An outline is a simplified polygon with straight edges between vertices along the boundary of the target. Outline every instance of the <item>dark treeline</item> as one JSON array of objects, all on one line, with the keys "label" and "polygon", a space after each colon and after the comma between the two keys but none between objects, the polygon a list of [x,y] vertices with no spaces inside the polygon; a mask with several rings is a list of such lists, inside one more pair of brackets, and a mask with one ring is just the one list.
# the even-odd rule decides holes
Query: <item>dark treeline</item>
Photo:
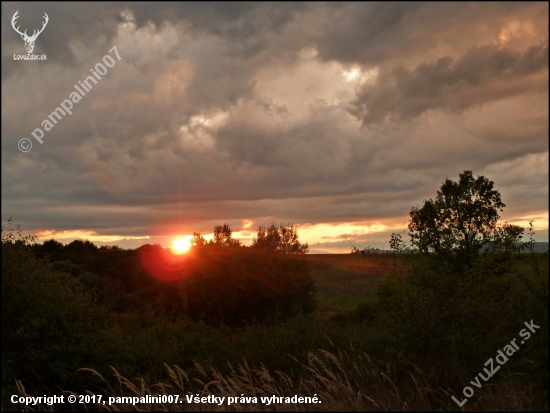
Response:
[{"label": "dark treeline", "polygon": [[256,322],[273,321],[287,318],[301,312],[308,313],[315,309],[315,294],[307,263],[301,256],[307,252],[308,245],[300,243],[296,229],[293,225],[272,224],[267,227],[260,227],[251,247],[244,247],[233,236],[228,224],[215,226],[213,239],[207,243],[200,233],[195,233],[190,251],[176,257],[172,251],[157,245],[146,245],[134,250],[124,250],[117,247],[97,247],[92,242],[76,240],[66,245],[54,240],[30,246],[35,256],[48,262],[51,270],[70,274],[96,293],[99,302],[114,312],[145,313],[174,318],[187,316],[196,321],[201,320],[210,324],[224,324],[234,327]]}]

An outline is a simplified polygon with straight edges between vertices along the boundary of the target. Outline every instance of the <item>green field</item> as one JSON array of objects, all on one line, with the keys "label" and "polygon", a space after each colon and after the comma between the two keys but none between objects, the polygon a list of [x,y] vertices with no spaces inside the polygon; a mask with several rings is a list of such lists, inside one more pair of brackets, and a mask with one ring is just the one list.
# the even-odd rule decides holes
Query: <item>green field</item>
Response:
[{"label": "green field", "polygon": [[388,262],[390,257],[376,257],[376,261],[370,257],[354,254],[311,254],[306,256],[310,265],[312,277],[315,283],[320,306],[328,310],[351,309],[357,305],[370,300],[374,297],[376,289],[380,281],[386,274],[386,270],[379,260]]},{"label": "green field", "polygon": [[[393,255],[383,255],[365,256],[357,254],[308,254],[306,258],[310,264],[311,274],[314,281],[321,310],[335,311],[337,310],[352,309],[360,303],[369,302],[375,297],[376,289],[380,282],[387,274],[387,266],[393,266]],[[521,272],[526,274],[532,271],[532,259],[529,254],[523,254],[514,259],[515,267]],[[548,255],[543,253],[536,253],[539,267],[543,274],[548,274]]]}]

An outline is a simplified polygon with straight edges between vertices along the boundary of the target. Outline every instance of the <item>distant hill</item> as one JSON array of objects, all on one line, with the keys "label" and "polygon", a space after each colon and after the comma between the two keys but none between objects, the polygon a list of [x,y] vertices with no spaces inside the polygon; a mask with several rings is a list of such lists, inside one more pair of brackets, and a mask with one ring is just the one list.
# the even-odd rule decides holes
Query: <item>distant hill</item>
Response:
[{"label": "distant hill", "polygon": [[[534,248],[534,252],[540,253],[547,252],[549,248],[549,242],[535,242]],[[522,252],[527,252],[531,252],[528,250]]]},{"label": "distant hill", "polygon": [[[549,246],[549,242],[534,242],[534,247],[533,252],[538,253],[543,253],[548,251]],[[520,252],[524,253],[528,253],[532,252],[528,249],[525,249]]]},{"label": "distant hill", "polygon": [[[366,248],[362,249],[356,249],[351,254],[377,254],[390,253],[390,250],[386,250],[375,248]],[[543,253],[549,251],[549,242],[534,242],[534,253]],[[527,249],[522,251],[522,253],[528,253],[531,251]]]}]

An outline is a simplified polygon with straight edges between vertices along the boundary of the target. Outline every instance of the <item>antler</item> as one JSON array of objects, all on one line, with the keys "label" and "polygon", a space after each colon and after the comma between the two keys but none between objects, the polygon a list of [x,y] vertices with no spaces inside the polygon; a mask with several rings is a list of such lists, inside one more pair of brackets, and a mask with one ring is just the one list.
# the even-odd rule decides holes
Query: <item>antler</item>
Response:
[{"label": "antler", "polygon": [[33,35],[30,38],[30,39],[35,40],[42,31],[43,31],[47,24],[49,20],[48,14],[44,13],[45,20],[41,29],[36,33],[35,34],[36,30],[33,31]]},{"label": "antler", "polygon": [[20,30],[19,32],[19,26],[16,28],[15,26],[16,20],[19,16],[18,15],[18,11],[16,11],[16,12],[13,16],[12,21],[11,21],[13,29],[22,36],[27,37],[26,30],[23,34]]},{"label": "antler", "polygon": [[48,23],[49,19],[48,14],[44,13],[45,20],[43,24],[43,26],[39,31],[35,30],[33,31],[33,35],[29,37],[26,32],[21,32],[19,29],[20,26],[17,27],[15,26],[16,20],[19,16],[18,17],[18,12],[17,10],[12,19],[12,26],[17,33],[18,33],[26,40],[35,41],[38,36],[44,29]]}]

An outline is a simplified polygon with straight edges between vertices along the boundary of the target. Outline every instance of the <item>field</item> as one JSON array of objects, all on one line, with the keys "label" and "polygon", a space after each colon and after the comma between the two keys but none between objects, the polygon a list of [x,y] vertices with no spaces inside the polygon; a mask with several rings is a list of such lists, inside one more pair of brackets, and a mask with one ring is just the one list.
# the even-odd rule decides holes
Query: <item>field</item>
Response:
[{"label": "field", "polygon": [[[371,301],[380,282],[386,274],[386,270],[382,264],[359,254],[311,254],[307,256],[321,307],[330,310],[352,309],[361,303]],[[376,257],[389,262],[390,257]]]},{"label": "field", "polygon": [[[349,310],[355,308],[358,304],[371,302],[375,299],[376,289],[387,274],[387,268],[393,266],[393,255],[375,255],[365,256],[358,254],[310,254],[305,257],[310,264],[311,273],[314,280],[321,309],[327,310],[332,312],[338,310]],[[532,271],[532,263],[530,254],[522,254],[513,258],[514,264],[518,271],[525,273]],[[538,265],[542,273],[548,276],[548,263],[547,254],[536,253]]]}]

